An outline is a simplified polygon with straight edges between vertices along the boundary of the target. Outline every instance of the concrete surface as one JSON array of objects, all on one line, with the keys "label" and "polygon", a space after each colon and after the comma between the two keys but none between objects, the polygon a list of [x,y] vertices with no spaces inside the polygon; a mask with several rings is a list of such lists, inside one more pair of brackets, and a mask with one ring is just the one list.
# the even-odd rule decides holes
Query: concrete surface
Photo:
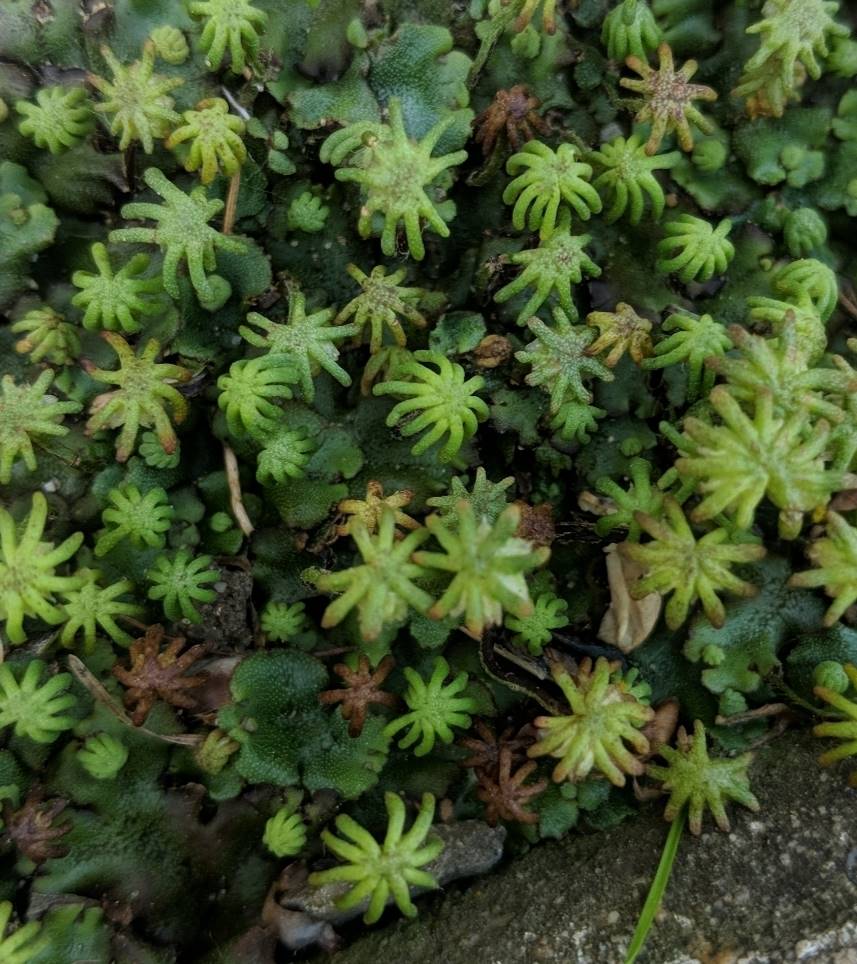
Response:
[{"label": "concrete surface", "polygon": [[[824,771],[815,763],[821,744],[809,734],[792,732],[760,750],[751,770],[753,788],[763,805],[759,815],[732,808],[733,833],[726,835],[707,828],[699,839],[684,836],[664,903],[640,963],[651,964],[857,964],[857,793],[846,788],[846,769]],[[332,958],[339,964],[620,964],[661,852],[666,832],[657,803],[648,805],[641,816],[606,832],[541,845],[493,874],[420,902],[420,918],[413,922],[398,920],[367,934]]]}]

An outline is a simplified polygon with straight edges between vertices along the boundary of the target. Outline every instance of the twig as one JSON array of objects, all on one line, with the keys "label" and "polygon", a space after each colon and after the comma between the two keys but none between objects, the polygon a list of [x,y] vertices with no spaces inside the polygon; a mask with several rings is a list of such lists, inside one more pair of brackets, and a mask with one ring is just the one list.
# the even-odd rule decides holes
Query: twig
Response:
[{"label": "twig", "polygon": [[782,715],[789,712],[791,708],[786,703],[770,703],[747,711],[727,716],[718,715],[715,721],[717,725],[724,725],[728,726],[744,724],[761,718],[765,718]]},{"label": "twig", "polygon": [[236,99],[230,90],[222,84],[221,89],[222,94],[229,104],[233,111],[245,121],[249,120],[252,116]]},{"label": "twig", "polygon": [[129,193],[134,193],[136,186],[136,145],[132,142],[124,152],[124,165],[126,182]]},{"label": "twig", "polygon": [[843,288],[839,294],[839,303],[853,319],[857,320],[857,301],[854,300],[854,292],[850,290],[847,294]]},{"label": "twig", "polygon": [[245,537],[249,537],[253,533],[254,529],[243,503],[237,459],[234,452],[228,444],[224,443],[224,459],[225,469],[230,495],[230,505],[234,518]]},{"label": "twig", "polygon": [[240,189],[241,173],[239,168],[230,180],[227,194],[222,227],[222,233],[226,235],[231,234],[233,229],[236,215],[238,197]]},{"label": "twig", "polygon": [[[231,233],[234,226],[238,197],[240,189],[240,167],[230,180],[226,201],[223,220],[222,233],[227,235]],[[246,122],[250,119],[251,115],[236,99],[232,93],[225,86],[221,86],[221,91],[228,102],[232,110]]]},{"label": "twig", "polygon": [[787,729],[789,725],[789,716],[783,715],[775,719],[773,726],[768,729],[749,745],[748,749],[754,751],[767,744],[779,738]]},{"label": "twig", "polygon": [[78,657],[73,654],[69,654],[67,660],[69,668],[78,681],[85,687],[93,698],[100,703],[125,726],[164,742],[185,746],[195,746],[202,742],[203,738],[201,734],[162,734],[148,729],[144,726],[135,727],[133,723],[122,707]]}]

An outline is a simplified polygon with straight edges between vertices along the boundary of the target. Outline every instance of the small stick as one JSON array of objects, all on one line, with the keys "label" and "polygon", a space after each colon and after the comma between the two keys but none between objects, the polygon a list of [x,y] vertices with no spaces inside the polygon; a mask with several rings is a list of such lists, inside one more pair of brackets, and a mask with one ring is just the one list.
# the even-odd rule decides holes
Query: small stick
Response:
[{"label": "small stick", "polygon": [[853,292],[847,292],[844,290],[840,290],[839,297],[839,303],[853,319],[857,320],[857,302],[852,298]]},{"label": "small stick", "polygon": [[747,711],[727,716],[718,715],[715,721],[717,725],[725,725],[727,726],[738,725],[760,719],[775,716],[779,716],[789,712],[790,708],[787,704],[781,703],[770,703]]},{"label": "small stick", "polygon": [[78,681],[86,688],[94,699],[103,704],[108,711],[126,726],[165,742],[186,746],[195,746],[202,742],[203,738],[201,734],[161,734],[148,729],[144,726],[135,727],[121,705],[76,655],[70,653],[67,658],[69,668]]},{"label": "small stick", "polygon": [[245,537],[249,537],[253,533],[254,529],[243,503],[237,460],[234,452],[228,444],[223,444],[225,469],[230,495],[230,504],[234,518]]},{"label": "small stick", "polygon": [[775,719],[773,726],[768,729],[757,739],[751,743],[748,749],[754,751],[767,744],[779,738],[785,732],[789,725],[789,720],[787,716],[783,715]]},{"label": "small stick", "polygon": [[124,152],[124,164],[127,187],[129,193],[134,193],[136,186],[136,145],[132,142]]},{"label": "small stick", "polygon": [[226,235],[231,234],[233,229],[236,215],[238,197],[240,189],[241,173],[239,168],[230,180],[226,201],[223,220],[222,233]]},{"label": "small stick", "polygon": [[252,116],[236,99],[230,90],[224,86],[221,86],[221,91],[225,99],[227,100],[233,111],[245,121],[248,121]]},{"label": "small stick", "polygon": [[[238,196],[240,188],[240,167],[230,180],[225,206],[222,230],[223,234],[231,234],[234,225]],[[225,86],[221,86],[221,91],[228,102],[233,111],[245,121],[249,120],[251,115],[236,99],[232,93]]]}]

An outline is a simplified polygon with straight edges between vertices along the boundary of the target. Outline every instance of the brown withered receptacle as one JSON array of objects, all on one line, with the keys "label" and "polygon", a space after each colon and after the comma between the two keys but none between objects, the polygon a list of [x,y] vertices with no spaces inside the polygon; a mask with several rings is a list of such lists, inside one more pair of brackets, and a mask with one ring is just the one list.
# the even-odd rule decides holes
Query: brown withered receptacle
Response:
[{"label": "brown withered receptacle", "polygon": [[357,670],[353,670],[344,663],[334,665],[333,670],[344,682],[344,688],[323,691],[319,695],[319,700],[324,704],[341,703],[342,717],[349,722],[349,735],[353,737],[359,736],[363,729],[369,707],[373,704],[394,707],[398,701],[396,696],[381,689],[381,685],[395,666],[394,660],[389,656],[385,657],[373,672],[366,656],[361,654]]},{"label": "brown withered receptacle", "polygon": [[511,88],[498,90],[489,106],[474,121],[475,139],[486,156],[492,153],[500,137],[504,135],[512,149],[517,150],[520,146],[535,137],[535,131],[545,136],[549,131],[550,127],[537,111],[542,102],[530,93],[525,85],[515,85]]},{"label": "brown withered receptacle", "polygon": [[49,859],[65,856],[69,850],[59,842],[71,828],[70,823],[55,824],[56,820],[65,809],[68,801],[60,798],[46,799],[42,788],[33,788],[28,794],[23,804],[18,809],[13,809],[7,800],[3,804],[3,818],[8,836],[20,854],[34,863],[39,864]]},{"label": "brown withered receptacle", "polygon": [[[206,675],[184,676],[185,672],[209,649],[206,644],[197,644],[182,652],[185,642],[183,637],[167,638],[163,626],[155,625],[149,627],[142,638],[135,640],[130,647],[130,666],[126,668],[117,664],[112,669],[113,674],[126,688],[124,699],[125,706],[131,711],[131,719],[135,726],[142,726],[155,702],[160,699],[177,708],[192,709],[196,704],[194,698],[188,691],[204,684]],[[161,644],[166,638],[169,643],[161,653]]]},{"label": "brown withered receptacle", "polygon": [[489,825],[494,826],[499,820],[512,821],[524,824],[533,824],[538,822],[540,815],[527,809],[529,802],[543,792],[549,783],[545,778],[527,785],[526,781],[538,766],[534,761],[524,763],[512,774],[512,752],[510,746],[505,746],[500,750],[496,776],[484,770],[478,773],[477,797],[485,804],[485,819]]}]

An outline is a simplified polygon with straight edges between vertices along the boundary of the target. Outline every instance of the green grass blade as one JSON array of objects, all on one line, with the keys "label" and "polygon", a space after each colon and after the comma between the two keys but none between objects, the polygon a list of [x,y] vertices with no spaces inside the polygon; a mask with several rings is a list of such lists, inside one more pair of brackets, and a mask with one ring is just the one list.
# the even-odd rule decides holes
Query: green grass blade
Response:
[{"label": "green grass blade", "polygon": [[686,807],[684,807],[672,822],[656,872],[635,929],[625,960],[625,964],[634,964],[646,941],[669,881],[686,820]]}]

